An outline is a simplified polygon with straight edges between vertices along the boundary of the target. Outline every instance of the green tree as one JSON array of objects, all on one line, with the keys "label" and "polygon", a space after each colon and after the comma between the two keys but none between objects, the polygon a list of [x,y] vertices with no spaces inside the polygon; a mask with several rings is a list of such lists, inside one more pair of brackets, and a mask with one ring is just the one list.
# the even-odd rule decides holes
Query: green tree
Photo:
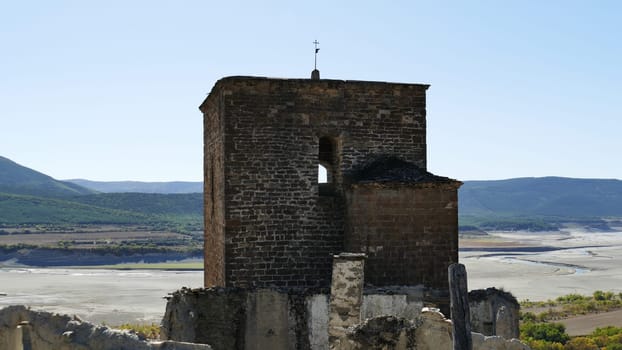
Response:
[{"label": "green tree", "polygon": [[542,340],[550,342],[555,342],[565,344],[570,339],[569,335],[565,333],[565,326],[560,323],[540,323],[526,322],[521,327],[521,339],[532,340]]}]

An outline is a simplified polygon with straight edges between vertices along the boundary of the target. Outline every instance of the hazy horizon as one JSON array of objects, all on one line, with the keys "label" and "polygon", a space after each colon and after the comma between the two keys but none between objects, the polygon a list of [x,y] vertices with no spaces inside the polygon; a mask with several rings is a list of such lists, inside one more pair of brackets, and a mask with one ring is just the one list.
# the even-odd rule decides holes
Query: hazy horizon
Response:
[{"label": "hazy horizon", "polygon": [[[173,179],[148,181],[150,180],[137,180],[128,178],[112,180],[103,180],[88,178],[83,178],[73,177],[60,179],[52,177],[56,180],[72,182],[73,181],[110,182],[108,183],[119,182],[133,182],[156,183],[185,182],[190,182],[194,183],[203,182],[203,180],[181,180]],[[590,180],[590,179],[599,180],[615,180],[622,181],[622,178],[611,178],[603,177],[599,178],[595,177],[575,177],[560,175],[544,175],[542,176],[520,176],[504,178],[490,179],[456,179],[462,181],[499,181],[522,178],[542,178],[553,177],[566,178]],[[326,171],[321,169],[321,164],[318,167],[318,182],[322,183],[326,181]],[[51,175],[29,167],[31,169],[49,176]],[[15,162],[20,165],[25,166],[17,161],[9,158],[10,160]]]}]

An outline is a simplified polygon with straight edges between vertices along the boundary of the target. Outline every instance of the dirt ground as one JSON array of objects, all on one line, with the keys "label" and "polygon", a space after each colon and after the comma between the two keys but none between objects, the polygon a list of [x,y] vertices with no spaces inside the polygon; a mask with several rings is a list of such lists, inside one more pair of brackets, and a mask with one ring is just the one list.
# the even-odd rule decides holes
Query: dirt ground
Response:
[{"label": "dirt ground", "polygon": [[84,226],[76,226],[69,230],[42,230],[36,227],[31,227],[15,229],[2,229],[12,234],[4,234],[0,235],[0,245],[25,244],[43,246],[56,246],[61,242],[71,242],[76,245],[86,248],[103,244],[112,244],[124,242],[152,240],[153,241],[158,241],[170,239],[187,239],[187,236],[177,233],[162,231],[156,231],[148,230],[142,227],[136,226],[94,225],[86,225]]},{"label": "dirt ground", "polygon": [[97,323],[103,323],[114,326],[126,323],[151,324],[160,322],[164,314],[166,303],[165,296],[183,286],[194,288],[202,287],[203,271],[121,270],[91,269],[38,268],[20,267],[6,268],[0,268],[0,308],[10,305],[27,305],[34,309],[78,316],[82,319]]},{"label": "dirt ground", "polygon": [[[519,300],[543,301],[572,293],[591,295],[595,290],[622,292],[622,232],[593,232],[576,227],[558,232],[492,232],[489,236],[461,239],[460,261],[467,269],[469,290],[491,287],[501,288],[510,292]],[[610,325],[622,326],[622,310],[575,317],[559,321],[566,325],[568,333],[572,335],[584,335],[599,327]]]},{"label": "dirt ground", "polygon": [[558,321],[566,326],[566,331],[570,336],[587,335],[597,328],[600,328],[610,326],[622,327],[622,310],[615,310],[615,311],[599,313],[595,314],[583,315],[570,318]]},{"label": "dirt ground", "polygon": [[[529,299],[535,301],[551,299],[571,293],[590,295],[597,290],[622,292],[622,232],[598,233],[577,229],[551,233],[511,232],[494,232],[489,237],[461,240],[460,262],[466,265],[469,289],[493,287],[502,288],[513,293],[520,300]],[[121,322],[158,322],[164,312],[165,301],[163,297],[182,286],[197,287],[202,284],[202,272],[173,272],[60,269],[33,269],[24,267],[0,269],[0,306],[16,304],[26,304],[56,312],[75,314],[92,321],[113,324]],[[576,317],[563,321],[571,335],[589,334],[594,328],[609,325],[622,325],[622,310],[605,313]]]},{"label": "dirt ground", "polygon": [[622,232],[613,232],[599,233],[577,230],[548,233],[516,232],[492,232],[489,238],[463,239],[460,243],[460,260],[467,268],[469,289],[475,289],[491,287],[502,288],[514,294],[517,299],[537,301],[551,299],[571,293],[590,295],[597,290],[622,292]]}]

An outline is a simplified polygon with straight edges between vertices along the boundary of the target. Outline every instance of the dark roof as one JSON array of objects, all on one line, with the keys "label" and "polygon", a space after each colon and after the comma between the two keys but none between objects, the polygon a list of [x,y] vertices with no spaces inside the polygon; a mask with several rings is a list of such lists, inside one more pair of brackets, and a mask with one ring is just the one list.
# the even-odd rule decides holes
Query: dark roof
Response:
[{"label": "dark roof", "polygon": [[351,178],[353,183],[444,183],[452,183],[457,181],[450,178],[435,175],[419,167],[414,164],[392,156],[380,157],[366,164],[358,170],[354,172]]}]

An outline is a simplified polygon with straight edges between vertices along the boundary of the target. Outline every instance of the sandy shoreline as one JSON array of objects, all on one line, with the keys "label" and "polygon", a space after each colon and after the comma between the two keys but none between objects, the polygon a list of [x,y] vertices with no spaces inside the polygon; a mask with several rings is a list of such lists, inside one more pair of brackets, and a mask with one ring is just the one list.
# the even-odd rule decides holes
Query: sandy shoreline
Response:
[{"label": "sandy shoreline", "polygon": [[[546,300],[570,293],[591,294],[596,290],[622,292],[622,232],[597,233],[575,230],[550,233],[508,232],[492,232],[491,236],[461,239],[460,262],[467,266],[469,290],[492,287],[502,288],[513,293],[520,300]],[[129,322],[138,323],[159,323],[164,313],[166,301],[164,296],[184,286],[194,288],[202,286],[203,272],[198,271],[130,270],[5,267],[0,269],[0,307],[17,304],[29,305],[33,308],[60,313],[75,314],[85,320],[113,325]]]},{"label": "sandy shoreline", "polygon": [[544,233],[518,232],[494,232],[484,238],[469,238],[461,240],[461,245],[460,260],[467,268],[469,289],[492,287],[502,288],[513,293],[520,300],[544,300],[571,293],[590,294],[597,290],[622,292],[622,232],[591,232],[574,229],[565,231]]},{"label": "sandy shoreline", "polygon": [[166,301],[164,297],[183,286],[195,288],[202,285],[203,271],[126,270],[81,269],[36,268],[0,268],[0,307],[20,304],[43,310],[70,315],[76,314],[82,319],[97,323],[103,323],[114,326],[129,322],[148,324],[160,322],[165,310]]}]

